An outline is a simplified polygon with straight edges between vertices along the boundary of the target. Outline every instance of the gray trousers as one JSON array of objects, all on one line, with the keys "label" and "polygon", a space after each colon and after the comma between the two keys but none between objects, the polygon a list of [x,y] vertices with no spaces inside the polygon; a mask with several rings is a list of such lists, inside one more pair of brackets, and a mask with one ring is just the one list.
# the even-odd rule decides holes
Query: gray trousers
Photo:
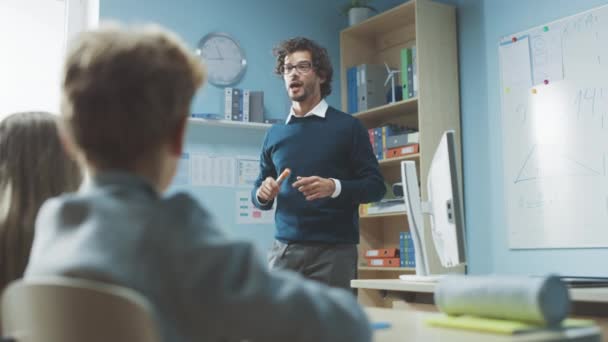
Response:
[{"label": "gray trousers", "polygon": [[357,259],[358,257],[357,246],[353,244],[332,244],[301,242],[295,242],[285,243],[275,240],[268,254],[268,263],[270,269],[287,269],[295,271],[307,278],[321,282],[333,287],[343,288],[354,292],[350,286],[350,281],[357,278]]}]

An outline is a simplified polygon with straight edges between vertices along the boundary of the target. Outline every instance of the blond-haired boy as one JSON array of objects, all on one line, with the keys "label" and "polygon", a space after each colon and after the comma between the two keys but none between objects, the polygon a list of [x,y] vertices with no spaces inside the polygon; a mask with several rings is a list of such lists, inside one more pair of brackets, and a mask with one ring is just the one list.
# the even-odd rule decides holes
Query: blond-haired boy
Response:
[{"label": "blond-haired boy", "polygon": [[182,150],[190,103],[198,87],[204,82],[206,74],[196,58],[174,35],[158,27],[136,27],[106,26],[80,35],[68,52],[64,72],[61,123],[63,139],[70,152],[87,171],[89,178],[75,194],[61,196],[45,203],[39,212],[36,235],[26,277],[58,274],[109,282],[132,288],[146,296],[154,306],[164,341],[369,341],[371,334],[367,319],[351,294],[310,281],[288,272],[270,273],[250,244],[228,240],[216,227],[211,215],[187,194],[162,195],[174,175]]}]

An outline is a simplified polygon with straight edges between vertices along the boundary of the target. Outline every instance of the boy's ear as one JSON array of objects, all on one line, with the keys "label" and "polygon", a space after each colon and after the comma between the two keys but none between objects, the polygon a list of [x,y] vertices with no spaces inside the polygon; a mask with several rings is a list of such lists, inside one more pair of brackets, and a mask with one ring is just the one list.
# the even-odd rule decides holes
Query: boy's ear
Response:
[{"label": "boy's ear", "polygon": [[170,152],[175,156],[181,156],[183,149],[185,137],[186,130],[186,126],[188,121],[188,117],[184,116],[178,123],[175,130],[170,138]]}]

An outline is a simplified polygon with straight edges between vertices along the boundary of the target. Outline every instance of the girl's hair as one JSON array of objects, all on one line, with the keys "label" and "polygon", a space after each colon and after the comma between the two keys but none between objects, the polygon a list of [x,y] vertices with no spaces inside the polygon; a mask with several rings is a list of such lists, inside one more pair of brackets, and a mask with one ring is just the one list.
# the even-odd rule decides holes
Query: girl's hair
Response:
[{"label": "girl's hair", "polygon": [[81,175],[77,164],[68,157],[61,146],[55,116],[45,112],[24,112],[10,115],[0,122],[0,291],[11,281],[21,277],[27,264],[34,233],[34,223],[38,210],[45,200],[65,192],[74,191],[80,183]]}]

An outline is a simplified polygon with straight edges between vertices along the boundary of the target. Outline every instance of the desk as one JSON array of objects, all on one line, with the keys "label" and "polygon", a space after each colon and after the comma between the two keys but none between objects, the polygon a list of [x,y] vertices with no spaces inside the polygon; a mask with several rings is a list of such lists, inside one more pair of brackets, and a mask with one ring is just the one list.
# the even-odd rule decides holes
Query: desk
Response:
[{"label": "desk", "polygon": [[396,310],[377,308],[366,308],[366,312],[372,322],[389,322],[392,326],[387,329],[375,330],[373,342],[416,341],[444,341],[457,342],[461,341],[474,342],[530,341],[600,341],[600,331],[598,327],[591,327],[572,329],[559,332],[538,332],[515,335],[499,335],[452,329],[433,327],[427,325],[424,320],[430,313]]},{"label": "desk", "polygon": [[[399,309],[422,312],[434,312],[438,311],[434,304],[433,295],[437,283],[414,282],[397,279],[358,279],[351,281],[351,288],[358,288],[358,298],[360,303],[367,307],[375,307]],[[606,340],[608,341],[608,288],[578,288],[570,290],[570,296],[573,302],[572,315],[576,317],[594,319],[600,327]]]}]

